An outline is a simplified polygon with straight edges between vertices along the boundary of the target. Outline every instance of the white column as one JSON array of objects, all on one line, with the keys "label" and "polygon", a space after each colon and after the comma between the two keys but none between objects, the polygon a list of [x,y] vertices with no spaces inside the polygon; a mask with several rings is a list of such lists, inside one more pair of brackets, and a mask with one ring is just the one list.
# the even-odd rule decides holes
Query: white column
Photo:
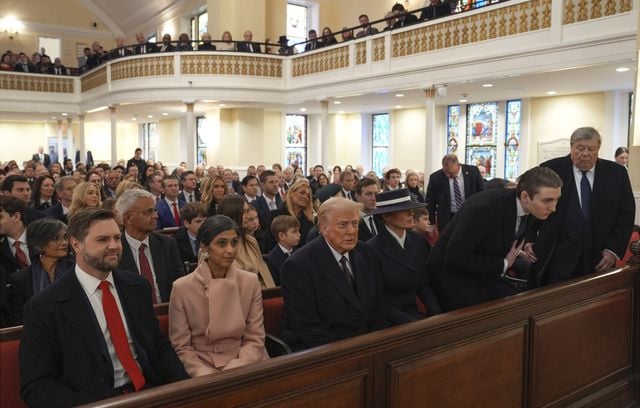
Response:
[{"label": "white column", "polygon": [[329,101],[327,100],[320,101],[321,106],[320,127],[319,141],[320,149],[320,157],[318,162],[324,166],[329,164],[324,162],[326,161],[328,156],[328,133],[329,129],[328,122],[328,113]]},{"label": "white column", "polygon": [[196,165],[196,132],[194,112],[194,102],[188,101],[190,102],[185,102],[186,108],[186,139],[185,143],[186,149],[186,159],[187,165],[189,169],[195,169]]},{"label": "white column", "polygon": [[[67,151],[67,157],[71,157],[75,156],[75,145],[73,142],[73,138],[72,119],[71,117],[67,117],[67,133],[66,138],[67,136],[68,141],[67,145],[74,148],[73,151]],[[59,160],[62,164],[63,163],[64,157],[64,155],[60,156],[59,154]],[[63,147],[63,151],[64,153],[64,149]]]},{"label": "white column", "polygon": [[79,123],[79,132],[78,145],[78,149],[80,152],[80,157],[85,159],[86,155],[85,132],[85,116],[84,114],[80,114],[78,115]]},{"label": "white column", "polygon": [[59,119],[58,121],[57,119],[57,142],[58,162],[59,160],[60,162],[63,157],[63,131],[62,127],[63,121]]},{"label": "white column", "polygon": [[[114,166],[118,163],[117,155],[117,116],[116,114],[117,110],[117,106],[109,106],[110,113],[111,137],[111,165]],[[81,158],[84,159],[84,157]]]},{"label": "white column", "polygon": [[438,166],[435,164],[440,163],[440,141],[437,134],[436,111],[435,99],[436,93],[435,87],[424,89],[425,103],[425,116],[426,120],[425,133],[425,168],[423,169],[426,179]]}]

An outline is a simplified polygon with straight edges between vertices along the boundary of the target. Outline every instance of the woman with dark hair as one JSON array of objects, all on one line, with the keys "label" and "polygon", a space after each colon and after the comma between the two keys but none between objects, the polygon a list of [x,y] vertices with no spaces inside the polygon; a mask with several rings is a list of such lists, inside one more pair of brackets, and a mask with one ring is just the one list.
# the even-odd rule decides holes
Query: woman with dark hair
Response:
[{"label": "woman with dark hair", "polygon": [[295,181],[288,191],[284,200],[285,204],[284,208],[271,211],[271,219],[281,215],[290,215],[297,219],[300,223],[300,229],[301,238],[297,248],[299,248],[305,244],[307,236],[314,225],[314,216],[313,203],[309,183],[306,178],[302,178]]},{"label": "woman with dark hair", "polygon": [[339,43],[338,42],[334,35],[329,27],[324,27],[322,31],[322,36],[319,41],[321,47],[324,47],[332,45]]},{"label": "woman with dark hair", "polygon": [[49,217],[31,222],[27,228],[27,242],[36,256],[35,261],[28,267],[9,275],[9,304],[15,325],[22,325],[22,308],[29,299],[68,273],[72,273],[74,262],[68,253],[68,239],[66,233],[66,225],[60,221]]},{"label": "woman with dark hair", "polygon": [[[269,269],[262,257],[260,247],[256,239],[245,231],[245,227],[239,227],[239,242],[235,264],[237,268],[257,274],[262,287],[268,288],[276,286],[274,282]],[[217,213],[229,217],[239,226],[244,226],[249,214],[249,205],[241,196],[229,195],[222,198],[219,203]]]},{"label": "woman with dark hair", "polygon": [[186,33],[181,33],[178,38],[178,42],[175,48],[176,51],[193,51],[193,46],[188,34]]},{"label": "woman with dark hair", "polygon": [[332,183],[339,183],[340,174],[342,173],[342,170],[340,166],[337,165],[333,167],[332,174]]},{"label": "woman with dark hair", "polygon": [[329,180],[326,174],[322,173],[318,176],[317,180],[318,184],[318,189],[319,189],[329,184]]},{"label": "woman with dark hair", "polygon": [[618,147],[615,152],[614,156],[617,163],[624,166],[624,167],[628,168],[629,151],[628,148],[624,147]]},{"label": "woman with dark hair", "polygon": [[156,166],[147,164],[143,173],[142,180],[142,184],[145,185],[146,185],[147,182],[152,176],[155,171],[155,167]]},{"label": "woman with dark hair", "polygon": [[31,206],[38,210],[45,210],[57,204],[57,199],[55,191],[55,182],[52,176],[45,175],[36,179],[33,187],[31,199]]},{"label": "woman with dark hair", "polygon": [[384,176],[384,186],[383,191],[393,191],[401,188],[400,178],[401,180],[401,174],[400,169],[394,168],[387,171]]},{"label": "woman with dark hair", "polygon": [[228,187],[223,177],[221,176],[217,176],[205,180],[202,185],[202,192],[201,201],[205,208],[208,208],[208,216],[216,215],[217,213],[218,204],[222,198],[228,194]]},{"label": "woman with dark hair", "polygon": [[14,69],[13,65],[11,63],[11,55],[7,53],[3,54],[0,60],[0,71],[13,71]]},{"label": "woman with dark hair", "polygon": [[190,274],[175,281],[169,305],[169,336],[172,344],[189,375],[196,377],[258,362],[269,358],[264,346],[265,334],[260,283],[256,274],[238,268],[235,262],[239,249],[242,245],[242,233],[236,223],[227,216],[217,215],[207,219],[198,230],[197,236],[203,258],[196,269]]}]

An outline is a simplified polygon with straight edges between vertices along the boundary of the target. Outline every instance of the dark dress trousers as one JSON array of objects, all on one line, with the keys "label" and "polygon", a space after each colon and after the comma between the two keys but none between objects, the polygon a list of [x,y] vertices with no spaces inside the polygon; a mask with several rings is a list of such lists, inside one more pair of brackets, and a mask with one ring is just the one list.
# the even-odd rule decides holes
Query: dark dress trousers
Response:
[{"label": "dark dress trousers", "polygon": [[474,195],[466,200],[462,208],[441,234],[436,244],[430,252],[428,263],[434,290],[444,311],[452,310],[485,302],[494,299],[517,293],[501,276],[504,266],[504,259],[514,242],[517,213],[515,189],[492,189]]},{"label": "dark dress trousers", "polygon": [[[427,207],[429,212],[430,223],[435,225],[437,220],[438,228],[441,234],[452,217],[451,208],[451,196],[449,184],[449,178],[441,168],[430,175],[427,189],[426,198]],[[484,182],[477,167],[465,164],[461,164],[464,183],[465,201],[474,194],[485,189]]]},{"label": "dark dress trousers", "polygon": [[[151,233],[149,236],[149,245],[152,256],[153,267],[162,302],[168,302],[174,281],[184,275],[185,270],[181,260],[176,241],[171,237],[158,233]],[[120,263],[120,268],[131,271],[140,273],[136,265],[135,258],[139,255],[132,253],[131,249],[123,233],[121,240],[123,248],[122,257]]]},{"label": "dark dress trousers", "polygon": [[426,316],[417,310],[416,296],[418,296],[427,309],[427,315],[434,315],[442,312],[437,299],[430,285],[427,264],[429,248],[424,238],[412,231],[407,231],[403,249],[399,243],[384,226],[376,236],[367,242],[377,257],[380,267],[386,299],[390,309],[390,319],[392,324],[398,324],[410,322]]},{"label": "dark dress trousers", "polygon": [[389,326],[388,311],[378,265],[370,248],[360,241],[349,254],[350,261],[353,273],[355,290],[352,288],[324,238],[317,238],[293,253],[283,266],[281,276],[281,283],[284,300],[283,336],[287,342],[296,341],[294,348],[304,349],[371,332]]},{"label": "dark dress trousers", "polygon": [[602,250],[607,249],[613,252],[619,257],[623,257],[632,232],[635,215],[635,204],[627,169],[609,160],[597,159],[591,196],[591,218],[587,223],[583,218],[577,191],[572,162],[569,156],[550,160],[540,165],[553,169],[563,180],[562,193],[555,212],[542,227],[534,248],[538,261],[534,266],[536,284],[541,285],[563,281],[592,272],[602,257]]},{"label": "dark dress trousers", "polygon": [[191,240],[188,234],[186,227],[181,227],[176,233],[173,237],[176,241],[180,256],[181,261],[184,262],[197,263],[197,252],[194,251],[191,244]]},{"label": "dark dress trousers", "polygon": [[276,286],[281,286],[281,280],[280,278],[282,267],[284,263],[290,256],[283,252],[279,245],[277,245],[267,254],[263,255],[263,259],[267,265],[270,271]]},{"label": "dark dress trousers", "polygon": [[[63,407],[76,406],[123,394],[114,389],[113,367],[108,353],[107,346],[90,303],[74,272],[73,271],[31,299],[24,308],[24,323],[19,355],[20,369],[21,397],[31,407]],[[189,378],[170,343],[160,330],[152,305],[150,287],[144,278],[123,270],[113,270],[114,280],[137,356],[147,387],[157,386]]]}]

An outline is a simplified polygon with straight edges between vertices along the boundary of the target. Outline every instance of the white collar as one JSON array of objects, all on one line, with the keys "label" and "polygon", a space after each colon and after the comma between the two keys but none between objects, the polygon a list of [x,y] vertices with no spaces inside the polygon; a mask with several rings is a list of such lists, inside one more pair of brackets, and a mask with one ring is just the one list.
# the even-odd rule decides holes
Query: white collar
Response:
[{"label": "white collar", "polygon": [[146,248],[150,248],[149,241],[149,235],[147,235],[143,241],[140,241],[134,238],[125,231],[125,238],[133,250],[134,249],[136,252],[140,250],[139,249],[142,243],[143,243],[148,247]]},{"label": "white collar", "polygon": [[404,250],[404,246],[407,234],[405,230],[405,232],[402,237],[400,237],[391,229],[385,224],[385,227],[387,230],[391,235],[400,245]]},{"label": "white collar", "polygon": [[[76,263],[75,269],[75,273],[78,280],[81,285],[87,293],[94,294],[98,287],[102,281],[92,276],[83,270]],[[105,280],[109,282],[111,286],[115,287],[115,285],[112,272],[110,272]]]},{"label": "white collar", "polygon": [[335,259],[338,263],[339,264],[341,259],[343,256],[347,258],[348,261],[350,261],[349,254],[349,252],[345,252],[344,254],[341,254],[333,248],[329,242],[323,237]]}]

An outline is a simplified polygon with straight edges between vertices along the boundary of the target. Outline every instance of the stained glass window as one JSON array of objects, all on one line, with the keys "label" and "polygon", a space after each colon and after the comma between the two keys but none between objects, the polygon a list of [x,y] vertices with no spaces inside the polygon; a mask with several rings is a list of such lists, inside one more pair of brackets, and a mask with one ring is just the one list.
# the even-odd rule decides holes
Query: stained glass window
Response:
[{"label": "stained glass window", "polygon": [[512,101],[508,101],[506,107],[506,124],[505,147],[505,165],[504,178],[513,181],[515,181],[519,175],[520,143],[521,121],[521,100],[514,100]]},{"label": "stained glass window", "polygon": [[285,167],[290,166],[294,168],[300,167],[305,173],[306,167],[306,157],[307,149],[306,145],[307,133],[307,116],[305,115],[287,114],[285,122]]},{"label": "stained glass window", "polygon": [[498,128],[497,129],[498,106],[498,102],[485,102],[483,103],[471,104],[467,105],[467,124],[466,147],[466,163],[472,165],[483,165],[486,169],[486,178],[490,179],[496,176],[496,169],[495,169],[497,150]]},{"label": "stained glass window", "polygon": [[143,151],[144,157],[148,160],[156,160],[158,147],[158,143],[157,122],[151,122],[142,124],[143,138]]},{"label": "stained glass window", "polygon": [[456,154],[458,149],[459,131],[459,123],[460,105],[452,105],[448,107],[447,125],[448,123],[447,146],[447,154]]},{"label": "stained glass window", "polygon": [[372,169],[378,176],[382,177],[384,168],[388,166],[389,162],[389,153],[390,127],[389,116],[388,112],[383,114],[374,114],[372,118],[373,122],[372,130]]},{"label": "stained glass window", "polygon": [[197,164],[201,164],[206,165],[207,159],[207,137],[206,133],[207,125],[207,119],[204,117],[197,117],[196,122],[196,128],[197,136],[196,140],[197,158]]}]

